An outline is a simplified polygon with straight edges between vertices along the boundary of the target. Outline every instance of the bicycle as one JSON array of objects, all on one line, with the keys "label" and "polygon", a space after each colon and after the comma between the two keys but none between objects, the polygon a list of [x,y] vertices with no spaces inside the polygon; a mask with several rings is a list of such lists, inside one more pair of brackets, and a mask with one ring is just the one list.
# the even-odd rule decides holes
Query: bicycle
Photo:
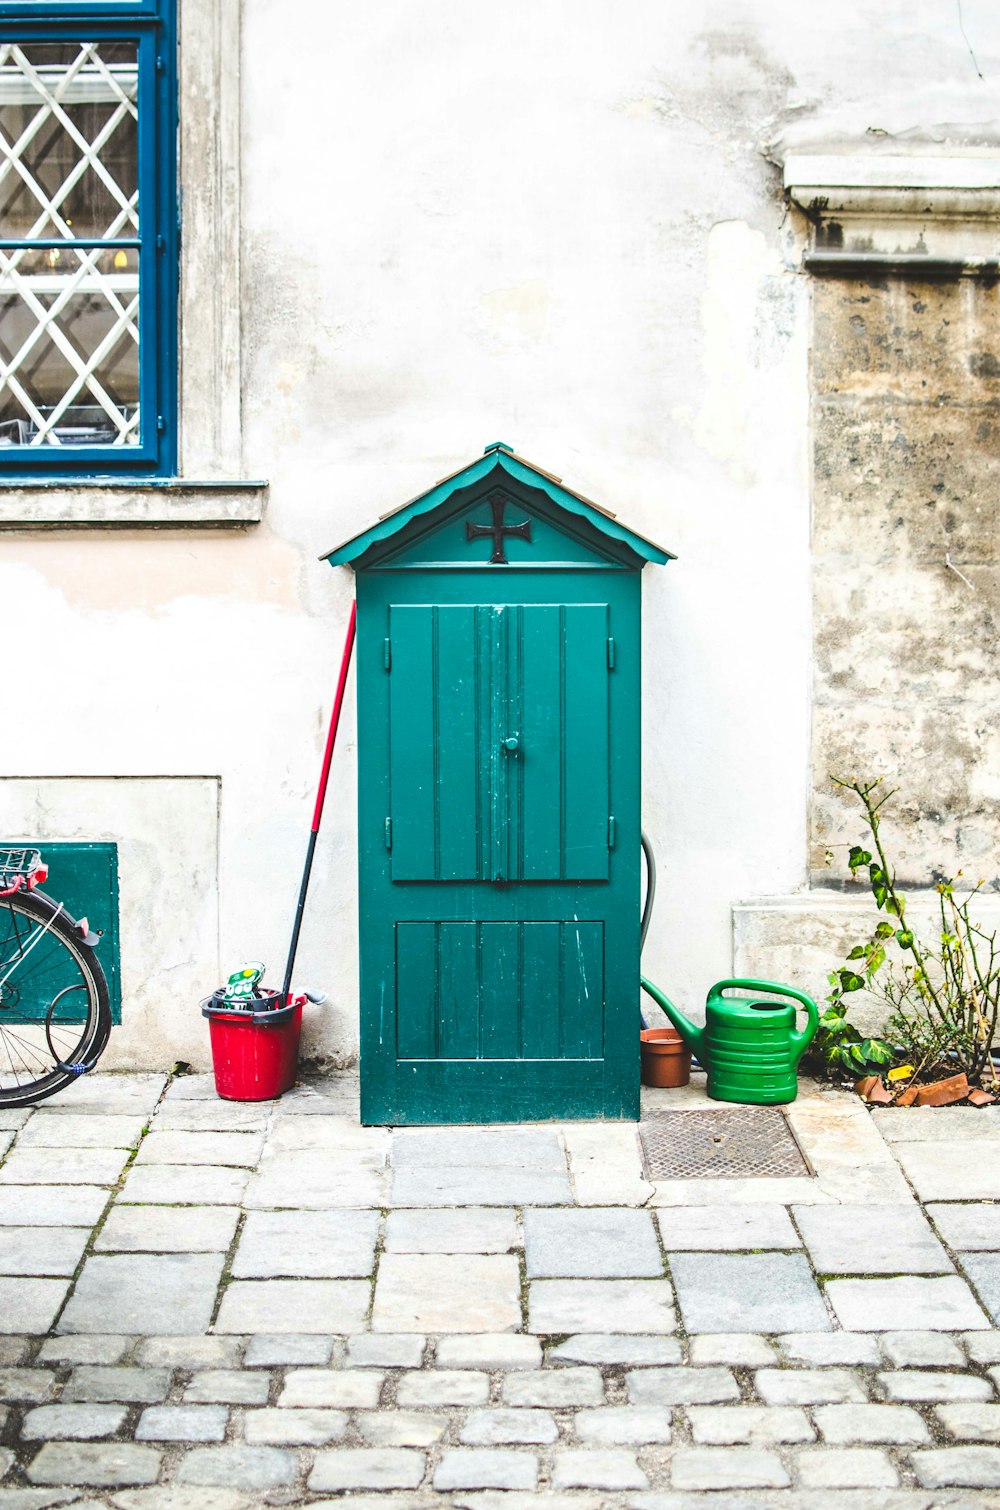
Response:
[{"label": "bicycle", "polygon": [[94,950],[101,935],[90,930],[87,918],[73,919],[64,906],[39,889],[49,875],[39,851],[29,848],[0,848],[0,1107],[28,1106],[53,1095],[94,1066],[107,1045],[111,1028],[110,998],[106,977]]}]

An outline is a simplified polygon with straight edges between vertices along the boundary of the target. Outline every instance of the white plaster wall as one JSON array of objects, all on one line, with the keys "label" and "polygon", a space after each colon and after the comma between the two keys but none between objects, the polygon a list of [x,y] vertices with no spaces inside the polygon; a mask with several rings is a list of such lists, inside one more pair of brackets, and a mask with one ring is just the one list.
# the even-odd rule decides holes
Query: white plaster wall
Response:
[{"label": "white plaster wall", "polygon": [[[731,966],[731,902],[804,887],[810,657],[805,279],[787,267],[780,177],[763,144],[881,130],[949,141],[989,140],[994,96],[974,71],[953,11],[925,0],[872,7],[850,0],[830,11],[784,0],[682,6],[657,0],[562,0],[497,8],[440,0],[349,8],[311,0],[245,0],[243,49],[242,276],[243,406],[242,475],[271,480],[266,521],[248,532],[83,530],[6,536],[0,556],[1,601],[31,603],[34,674],[19,686],[18,737],[1,744],[11,774],[218,776],[220,973],[258,954],[279,978],[353,581],[315,557],[501,438],[678,553],[677,563],[645,571],[645,820],[660,857],[659,907],[647,948],[646,971],[689,1007]],[[301,982],[329,989],[332,1001],[309,1017],[307,1048],[343,1059],[354,1050],[356,1024],[354,716],[347,704],[301,952]],[[996,78],[1000,37],[987,0],[963,0],[964,25],[986,79]],[[191,1001],[189,1058],[197,1059],[204,1028]],[[144,821],[123,785],[121,829]]]}]

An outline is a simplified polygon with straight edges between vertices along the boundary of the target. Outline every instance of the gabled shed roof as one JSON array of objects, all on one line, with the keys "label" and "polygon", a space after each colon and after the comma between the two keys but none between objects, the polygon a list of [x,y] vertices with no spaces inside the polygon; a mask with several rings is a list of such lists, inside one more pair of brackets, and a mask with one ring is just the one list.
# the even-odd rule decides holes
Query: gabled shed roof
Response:
[{"label": "gabled shed roof", "polygon": [[606,536],[627,546],[646,561],[661,564],[675,558],[674,554],[617,522],[614,514],[562,485],[559,478],[515,454],[509,446],[498,442],[488,446],[481,458],[440,480],[425,492],[383,516],[373,526],[331,550],[322,557],[333,565],[352,563],[374,545],[388,540],[413,520],[430,513],[447,502],[454,493],[487,478],[495,471],[502,471],[518,482],[543,492],[560,508],[583,519]]}]

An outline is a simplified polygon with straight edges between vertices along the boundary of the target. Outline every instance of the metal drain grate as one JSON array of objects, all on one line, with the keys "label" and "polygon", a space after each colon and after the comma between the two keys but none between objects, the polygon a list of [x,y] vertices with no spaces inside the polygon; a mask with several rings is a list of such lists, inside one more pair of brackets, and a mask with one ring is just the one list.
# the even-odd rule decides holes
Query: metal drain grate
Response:
[{"label": "metal drain grate", "polygon": [[813,1174],[780,1108],[739,1105],[716,1110],[660,1112],[643,1117],[639,1127],[647,1177],[652,1181],[673,1178],[726,1178],[808,1176]]}]

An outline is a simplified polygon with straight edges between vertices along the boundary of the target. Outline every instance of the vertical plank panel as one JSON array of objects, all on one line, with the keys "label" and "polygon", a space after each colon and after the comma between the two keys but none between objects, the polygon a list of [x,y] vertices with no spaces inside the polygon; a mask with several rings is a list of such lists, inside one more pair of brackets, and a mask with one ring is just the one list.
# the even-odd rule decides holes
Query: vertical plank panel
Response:
[{"label": "vertical plank panel", "polygon": [[427,606],[390,606],[390,631],[392,646],[392,668],[390,674],[390,811],[392,822],[391,874],[394,880],[434,879],[436,858],[433,624],[434,609]]},{"label": "vertical plank panel", "polygon": [[507,617],[504,608],[494,607],[489,610],[490,658],[490,710],[487,751],[489,768],[492,812],[491,823],[491,864],[489,879],[496,881],[506,880],[508,875],[508,848],[510,840],[510,816],[508,804],[507,759],[501,744],[507,733],[508,670],[507,663]]},{"label": "vertical plank panel", "polygon": [[600,1058],[603,1054],[604,1026],[604,994],[603,923],[587,921],[578,923],[568,922],[561,924],[562,994],[561,1007],[562,1029],[562,1058]]},{"label": "vertical plank panel", "polygon": [[396,925],[396,1031],[398,1058],[433,1058],[436,1054],[436,982],[437,972],[436,925],[432,923],[405,923]]},{"label": "vertical plank panel", "polygon": [[530,922],[523,925],[523,1001],[521,1031],[521,1057],[528,1059],[557,1059],[560,1053],[560,926],[554,922]]},{"label": "vertical plank panel", "polygon": [[564,608],[564,784],[565,832],[564,876],[566,880],[608,878],[609,759],[607,636],[607,610],[605,605],[569,605]]},{"label": "vertical plank panel", "polygon": [[444,1059],[476,1059],[479,1055],[480,979],[476,923],[445,923],[438,924],[438,1057]]},{"label": "vertical plank panel", "polygon": [[493,684],[493,609],[480,604],[475,609],[475,654],[477,674],[476,713],[476,754],[478,769],[477,811],[478,829],[478,846],[476,879],[488,880],[492,877],[493,837],[495,823],[494,800],[494,775],[491,751]]},{"label": "vertical plank panel", "polygon": [[476,609],[470,605],[440,606],[437,611],[436,702],[435,736],[438,747],[435,804],[439,880],[476,880],[478,873],[479,835],[479,774],[477,754],[476,665]]},{"label": "vertical plank panel", "polygon": [[554,605],[527,605],[522,609],[521,701],[523,712],[522,747],[520,757],[523,787],[522,828],[523,880],[559,879],[562,868],[562,778],[560,700],[560,666],[561,654],[560,609]]},{"label": "vertical plank panel", "polygon": [[481,1057],[485,1059],[513,1059],[518,1057],[521,992],[520,941],[523,925],[516,923],[484,923],[481,928]]}]

